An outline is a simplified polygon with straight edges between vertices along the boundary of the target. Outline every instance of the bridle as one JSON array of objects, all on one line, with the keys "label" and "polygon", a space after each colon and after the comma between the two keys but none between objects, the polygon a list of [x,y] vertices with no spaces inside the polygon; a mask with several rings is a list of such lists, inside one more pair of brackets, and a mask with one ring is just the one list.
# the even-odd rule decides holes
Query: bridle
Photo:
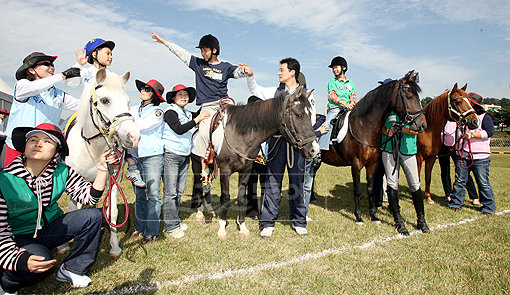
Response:
[{"label": "bridle", "polygon": [[[312,142],[316,139],[316,135],[302,139],[298,137],[292,117],[290,113],[292,106],[301,103],[299,102],[295,102],[292,104],[289,103],[289,99],[290,95],[287,95],[283,103],[284,107],[282,113],[282,122],[279,128],[279,132],[287,142],[297,149],[301,149],[308,143]],[[225,141],[229,147],[231,149],[238,155],[246,160],[255,162],[256,158],[251,158],[245,155],[232,146],[228,140],[227,136],[225,136]],[[276,156],[271,159],[267,159],[267,163],[268,162],[272,161]],[[281,137],[278,138],[278,143],[281,143]],[[224,130],[226,130],[225,123],[223,119]],[[273,149],[267,153],[269,155]],[[275,148],[278,144],[272,147]]]},{"label": "bridle", "polygon": [[[463,125],[467,124],[465,119],[469,116],[475,113],[475,111],[469,102],[468,98],[463,96],[458,97],[454,98],[451,97],[451,92],[452,91],[448,92],[448,109],[449,115],[451,119],[456,121],[458,125]],[[461,112],[455,104],[452,104],[452,100],[455,101],[459,99],[463,99],[470,107],[470,109],[464,112]]]},{"label": "bridle", "polygon": [[[115,171],[112,164],[108,164],[108,189],[106,197],[104,199],[103,210],[103,214],[107,223],[111,226],[117,228],[124,226],[127,222],[129,214],[129,208],[127,200],[118,181],[121,171],[123,159],[123,153],[118,150],[119,144],[115,139],[115,136],[118,132],[118,127],[122,122],[130,120],[134,121],[133,116],[129,113],[122,113],[115,116],[112,115],[108,112],[98,103],[98,99],[96,94],[96,90],[102,87],[102,84],[95,84],[92,90],[92,94],[90,98],[89,105],[90,116],[95,127],[99,132],[95,135],[87,138],[84,134],[83,127],[81,131],[81,137],[90,145],[92,140],[98,138],[103,137],[111,153],[115,155],[119,160],[117,164],[117,170]],[[111,220],[111,195],[113,186],[117,186],[124,202],[125,208],[125,220],[120,224],[114,224]],[[106,211],[107,206],[109,211]]]},{"label": "bridle", "polygon": [[102,137],[104,138],[107,144],[110,149],[116,149],[119,145],[114,138],[118,131],[118,127],[122,122],[130,120],[134,121],[133,116],[129,113],[123,113],[113,116],[107,111],[98,103],[98,99],[96,94],[96,90],[102,87],[102,84],[96,84],[93,88],[89,103],[89,109],[91,118],[93,123],[95,127],[99,132],[93,136],[89,137],[86,137],[82,127],[81,134],[82,138],[89,144],[91,143],[90,141],[97,138]]},{"label": "bridle", "polygon": [[317,139],[315,135],[303,138],[300,138],[297,133],[294,122],[293,117],[291,114],[291,110],[294,105],[300,104],[299,100],[291,104],[289,99],[290,95],[286,95],[284,102],[284,106],[282,116],[282,122],[280,126],[279,131],[289,144],[291,144],[293,148],[300,150],[307,144]]},{"label": "bridle", "polygon": [[424,111],[422,107],[421,106],[421,101],[420,103],[418,98],[418,101],[421,109],[413,111],[409,111],[406,100],[406,97],[404,93],[404,88],[408,88],[412,87],[403,83],[402,79],[399,79],[399,86],[398,95],[400,96],[405,112],[405,117],[401,119],[399,123],[403,126],[410,125],[414,123],[420,116],[424,115]]},{"label": "bridle", "polygon": [[[395,124],[401,130],[405,126],[409,125],[413,123],[421,116],[425,113],[422,107],[421,109],[414,111],[409,111],[406,100],[406,97],[404,92],[404,88],[408,88],[412,87],[408,85],[404,85],[403,80],[399,79],[399,83],[398,96],[401,100],[405,111],[405,115],[402,119],[401,117],[399,122]],[[371,147],[375,148],[379,148],[386,144],[388,141],[392,140],[394,136],[390,137],[379,145],[373,145],[362,142],[359,138],[355,136],[352,130],[351,124],[348,124],[348,128],[351,135],[356,141],[362,145]],[[421,108],[421,103],[419,103],[419,104]],[[393,133],[397,134],[398,132]]]}]

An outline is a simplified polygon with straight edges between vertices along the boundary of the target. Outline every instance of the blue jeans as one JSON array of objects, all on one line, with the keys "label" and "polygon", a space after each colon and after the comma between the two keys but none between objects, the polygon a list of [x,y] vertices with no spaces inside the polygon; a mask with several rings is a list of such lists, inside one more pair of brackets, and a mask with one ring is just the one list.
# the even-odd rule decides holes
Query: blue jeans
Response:
[{"label": "blue jeans", "polygon": [[[52,260],[51,249],[71,240],[74,239],[72,248],[68,256],[64,261],[66,268],[77,274],[83,274],[87,273],[89,267],[95,260],[97,253],[99,244],[102,221],[102,213],[98,209],[92,208],[86,208],[66,213],[50,224],[38,231],[38,237],[34,239],[32,234],[34,233],[14,236],[14,241],[18,247],[23,248],[33,255],[45,257],[45,260]],[[48,271],[44,273],[33,273],[25,271],[14,271],[2,270],[0,274],[1,285],[4,290],[13,293],[20,288],[36,283],[53,271]]]},{"label": "blue jeans", "polygon": [[322,126],[327,125],[328,125],[330,129],[327,133],[323,134],[320,137],[318,141],[321,150],[329,150],[330,141],[332,129],[333,127],[331,123],[331,119],[332,121],[344,107],[338,107],[340,108],[335,108],[328,110],[325,121]]},{"label": "blue jeans", "polygon": [[184,192],[188,172],[189,162],[189,156],[183,156],[167,151],[164,155],[164,173],[163,178],[164,186],[163,209],[164,229],[167,231],[171,231],[180,227],[181,221],[179,217],[180,205],[181,198]]},{"label": "blue jeans", "polygon": [[308,213],[308,210],[311,197],[312,185],[314,180],[315,172],[314,168],[312,164],[313,163],[313,159],[305,159],[305,170],[304,191],[304,197],[306,209],[306,213]]},{"label": "blue jeans", "polygon": [[158,235],[160,230],[161,200],[161,193],[160,189],[163,167],[163,154],[159,155],[138,158],[138,162],[137,164],[142,178],[146,184],[146,188],[140,188],[133,186],[136,195],[135,206],[135,216],[134,220],[135,230],[141,232],[146,237]]},{"label": "blue jeans", "polygon": [[472,171],[478,187],[480,203],[484,206],[479,210],[483,213],[494,213],[496,210],[494,195],[489,178],[489,173],[490,157],[483,159],[474,160],[472,166],[468,168],[462,168],[467,167],[471,164],[471,156],[463,159],[456,155],[454,160],[455,162],[455,181],[453,185],[453,190],[450,196],[451,200],[447,206],[451,208],[462,208],[464,204],[466,185],[470,170]]}]

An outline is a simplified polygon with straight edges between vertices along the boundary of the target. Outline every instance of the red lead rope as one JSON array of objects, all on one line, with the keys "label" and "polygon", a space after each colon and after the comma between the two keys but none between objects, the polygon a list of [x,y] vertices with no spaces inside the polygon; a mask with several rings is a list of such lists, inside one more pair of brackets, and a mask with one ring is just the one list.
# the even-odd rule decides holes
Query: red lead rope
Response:
[{"label": "red lead rope", "polygon": [[[112,227],[119,228],[125,225],[128,219],[129,213],[129,209],[127,200],[119,183],[117,180],[121,172],[122,165],[123,159],[123,154],[119,150],[115,150],[119,159],[117,171],[112,170],[114,169],[112,165],[108,163],[108,190],[103,203],[103,215],[107,223]],[[111,195],[114,184],[118,189],[123,199],[125,207],[125,217],[124,221],[120,224],[114,224],[111,220]],[[106,208],[108,204],[108,213]]]}]

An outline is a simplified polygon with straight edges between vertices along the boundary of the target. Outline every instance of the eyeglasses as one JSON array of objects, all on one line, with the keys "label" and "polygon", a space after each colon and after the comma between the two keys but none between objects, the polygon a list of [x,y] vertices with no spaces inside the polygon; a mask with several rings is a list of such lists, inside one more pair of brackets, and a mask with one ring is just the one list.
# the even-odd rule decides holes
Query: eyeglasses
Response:
[{"label": "eyeglasses", "polygon": [[142,86],[141,91],[149,92],[152,92],[153,89],[149,86],[147,85],[143,87]]},{"label": "eyeglasses", "polygon": [[38,63],[34,66],[39,66],[43,65],[48,67],[52,66],[50,67],[54,67],[54,64],[52,62],[48,61],[45,61]]}]

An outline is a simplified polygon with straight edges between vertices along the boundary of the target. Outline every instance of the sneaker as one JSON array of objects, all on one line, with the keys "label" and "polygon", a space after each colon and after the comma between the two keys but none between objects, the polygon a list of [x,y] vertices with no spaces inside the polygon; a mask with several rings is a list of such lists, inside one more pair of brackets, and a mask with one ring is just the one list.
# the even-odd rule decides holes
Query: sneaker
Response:
[{"label": "sneaker", "polygon": [[141,188],[145,188],[146,187],[146,183],[142,180],[139,170],[127,170],[125,176],[128,180],[129,180],[137,187]]},{"label": "sneaker", "polygon": [[175,229],[171,231],[167,231],[168,234],[172,237],[178,239],[184,237],[185,234],[183,230],[180,229],[182,228],[179,228]]},{"label": "sneaker", "polygon": [[292,225],[291,227],[295,230],[297,234],[303,236],[303,235],[307,235],[308,233],[306,228],[304,227],[300,227]]},{"label": "sneaker", "polygon": [[17,295],[18,293],[17,291],[13,293],[7,292],[3,290],[1,286],[0,287],[0,295]]},{"label": "sneaker", "polygon": [[88,276],[84,275],[79,275],[70,271],[65,268],[64,264],[63,263],[59,269],[56,279],[59,282],[67,282],[71,283],[73,287],[80,288],[88,286],[91,282],[91,280]]},{"label": "sneaker", "polygon": [[129,238],[131,239],[132,238],[137,238],[139,237],[141,233],[140,232],[135,230],[130,236]]},{"label": "sneaker", "polygon": [[261,231],[260,236],[263,238],[267,238],[271,237],[274,231],[274,227],[266,227]]},{"label": "sneaker", "polygon": [[181,223],[180,226],[180,230],[185,231],[189,228],[187,224]]}]

